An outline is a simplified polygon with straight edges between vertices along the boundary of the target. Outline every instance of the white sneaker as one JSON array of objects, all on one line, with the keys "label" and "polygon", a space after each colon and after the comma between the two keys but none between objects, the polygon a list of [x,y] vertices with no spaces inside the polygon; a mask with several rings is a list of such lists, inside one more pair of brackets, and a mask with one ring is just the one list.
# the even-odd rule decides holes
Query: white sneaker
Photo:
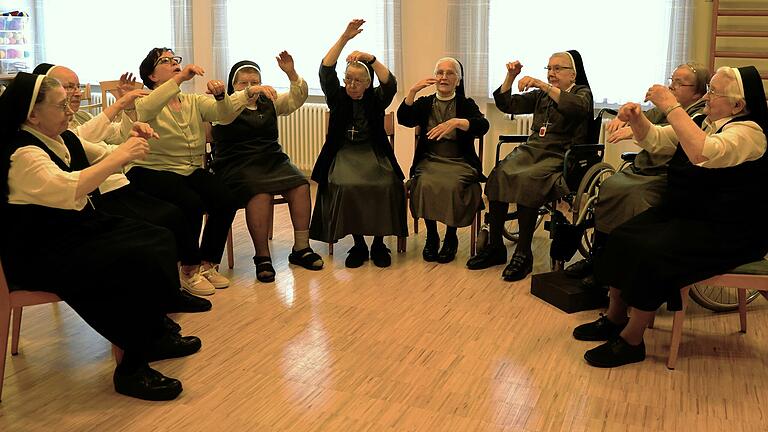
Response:
[{"label": "white sneaker", "polygon": [[181,288],[194,295],[203,296],[215,294],[215,288],[199,271],[191,274],[192,275],[186,276],[182,271],[180,273]]},{"label": "white sneaker", "polygon": [[212,266],[209,268],[204,270],[202,266],[200,268],[200,274],[214,287],[218,289],[225,288],[229,286],[230,282],[227,278],[220,274],[217,269],[218,266]]}]

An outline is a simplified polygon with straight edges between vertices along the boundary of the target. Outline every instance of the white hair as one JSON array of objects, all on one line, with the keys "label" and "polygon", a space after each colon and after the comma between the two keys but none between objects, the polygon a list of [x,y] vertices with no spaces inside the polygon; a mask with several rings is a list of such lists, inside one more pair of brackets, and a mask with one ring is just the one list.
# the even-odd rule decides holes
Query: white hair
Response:
[{"label": "white hair", "polygon": [[462,72],[460,63],[454,58],[450,57],[443,57],[436,62],[434,70],[434,73],[437,73],[438,68],[440,64],[441,63],[446,62],[450,62],[454,68],[459,80],[463,79],[462,78]]}]

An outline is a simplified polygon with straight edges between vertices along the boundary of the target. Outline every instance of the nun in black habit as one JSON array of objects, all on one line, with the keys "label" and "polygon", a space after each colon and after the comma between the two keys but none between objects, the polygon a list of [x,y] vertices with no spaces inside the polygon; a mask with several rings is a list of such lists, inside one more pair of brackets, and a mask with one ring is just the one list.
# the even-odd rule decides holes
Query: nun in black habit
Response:
[{"label": "nun in black habit", "polygon": [[[410,174],[410,209],[413,217],[425,219],[427,234],[422,256],[426,262],[448,263],[454,260],[458,245],[457,228],[470,225],[476,213],[482,206],[482,193],[480,182],[485,181],[474,145],[475,137],[484,135],[489,130],[489,124],[473,100],[465,96],[463,82],[463,67],[455,58],[445,57],[436,62],[434,75],[420,81],[413,86],[397,111],[398,123],[408,127],[419,127],[419,135]],[[437,220],[447,225],[443,247],[438,251],[440,238],[437,229]],[[414,101],[417,92],[434,84],[437,92]]]},{"label": "nun in black habit", "polygon": [[538,209],[545,203],[560,197],[569,191],[562,173],[564,155],[571,145],[586,142],[588,127],[593,115],[593,99],[580,54],[574,50],[552,54],[547,67],[547,83],[527,75],[518,82],[519,91],[534,90],[526,93],[511,94],[512,84],[523,68],[518,60],[507,64],[507,75],[503,84],[494,93],[496,106],[503,112],[511,114],[533,113],[532,133],[526,144],[518,146],[504,159],[495,166],[488,178],[485,193],[489,200],[490,222],[489,245],[466,263],[469,269],[483,269],[506,262],[507,253],[502,238],[502,230],[509,203],[517,203],[519,238],[514,254],[503,272],[504,281],[515,281],[525,278],[532,271],[533,259],[531,245],[536,223]]},{"label": "nun in black habit", "polygon": [[213,168],[232,192],[240,207],[245,207],[247,223],[255,249],[254,261],[258,281],[271,282],[275,280],[275,270],[272,265],[268,243],[268,237],[271,226],[273,209],[273,195],[280,193],[288,202],[291,218],[294,225],[294,245],[288,261],[311,270],[320,270],[323,266],[322,258],[312,250],[309,244],[309,228],[311,205],[308,179],[292,162],[279,143],[278,116],[287,116],[302,106],[308,97],[308,84],[296,73],[293,58],[284,50],[277,58],[279,67],[285,72],[291,82],[289,92],[277,94],[273,87],[262,85],[261,70],[255,62],[246,60],[236,63],[230,70],[228,81],[228,94],[248,88],[255,96],[235,118],[227,119],[215,124],[212,129],[214,148]]},{"label": "nun in black habit", "polygon": [[182,390],[181,383],[150,368],[147,362],[192,354],[201,348],[198,337],[180,337],[178,325],[166,317],[166,313],[185,311],[191,296],[180,291],[173,235],[168,230],[139,221],[105,214],[93,207],[91,197],[98,194],[98,186],[107,177],[129,162],[146,154],[148,145],[144,137],[133,137],[118,147],[108,148],[79,140],[67,127],[72,115],[66,92],[59,82],[53,78],[20,72],[0,98],[0,115],[3,119],[0,134],[0,255],[11,289],[43,290],[55,293],[72,308],[92,327],[125,353],[114,372],[114,385],[117,392],[146,400],[167,400],[175,398]]},{"label": "nun in black habit", "polygon": [[[384,111],[396,94],[397,84],[391,72],[371,54],[355,51],[348,56],[343,88],[339,82],[335,68],[339,56],[346,43],[362,31],[363,20],[353,20],[323,59],[320,69],[320,81],[330,112],[327,138],[313,169],[312,177],[318,184],[318,191],[310,228],[310,238],[326,242],[334,242],[349,234],[353,235],[355,243],[345,262],[346,267],[357,268],[369,259],[369,252],[363,236],[374,235],[370,257],[378,267],[388,267],[391,263],[390,251],[383,243],[384,235],[407,236],[407,226],[405,206],[405,192],[402,182],[404,178],[384,129]],[[374,88],[372,79],[374,72],[379,80],[380,85]]]},{"label": "nun in black habit", "polygon": [[[739,68],[721,67],[711,79],[704,112],[707,116],[701,126],[693,121],[665,86],[654,85],[645,96],[668,116],[669,126],[652,126],[636,103],[624,104],[619,113],[620,119],[628,121],[640,146],[653,153],[672,154],[668,169],[668,185],[660,206],[651,208],[613,230],[605,248],[595,258],[595,276],[610,286],[610,303],[607,313],[594,322],[579,326],[572,331],[576,339],[608,342],[585,353],[585,358],[591,366],[613,367],[644,360],[645,356],[643,333],[657,309],[665,302],[670,310],[679,310],[681,306],[680,290],[691,284],[728,271],[740,265],[762,259],[768,251],[768,226],[753,219],[767,211],[768,158],[766,154],[768,127],[768,110],[760,76],[756,68],[749,66]],[[633,307],[631,318],[627,317],[627,307]]]}]

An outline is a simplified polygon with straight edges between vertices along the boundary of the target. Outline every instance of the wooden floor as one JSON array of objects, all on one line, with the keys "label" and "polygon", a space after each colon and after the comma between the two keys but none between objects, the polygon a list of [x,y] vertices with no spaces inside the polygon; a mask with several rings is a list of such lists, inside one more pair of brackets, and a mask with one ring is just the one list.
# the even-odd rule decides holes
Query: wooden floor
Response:
[{"label": "wooden floor", "polygon": [[[646,332],[647,361],[607,371],[586,366],[582,353],[597,343],[579,342],[570,337],[573,326],[596,318],[597,311],[568,315],[529,294],[530,278],[514,284],[500,280],[501,267],[479,272],[465,270],[469,229],[460,229],[461,247],[457,261],[447,265],[423,263],[420,257],[424,233],[408,238],[408,253],[393,255],[393,266],[383,270],[369,264],[351,271],[342,264],[351,240],[339,244],[332,260],[323,244],[312,244],[326,258],[326,270],[312,272],[286,264],[293,238],[285,206],[278,206],[272,251],[279,278],[272,284],[255,282],[251,244],[240,213],[236,225],[236,269],[223,271],[232,278],[232,286],[211,296],[215,308],[210,313],[176,315],[185,333],[202,337],[204,349],[191,357],[152,364],[160,371],[183,381],[184,391],[176,401],[158,404],[116,395],[111,384],[113,364],[108,343],[83,323],[65,304],[25,308],[20,354],[9,359],[0,414],[0,431],[551,431],[768,431],[768,303],[762,298],[749,305],[749,333],[739,335],[737,314],[714,314],[693,304],[687,318],[677,371],[667,371],[666,366],[672,315],[661,312],[655,329]],[[536,272],[548,270],[545,232],[536,237]]]}]

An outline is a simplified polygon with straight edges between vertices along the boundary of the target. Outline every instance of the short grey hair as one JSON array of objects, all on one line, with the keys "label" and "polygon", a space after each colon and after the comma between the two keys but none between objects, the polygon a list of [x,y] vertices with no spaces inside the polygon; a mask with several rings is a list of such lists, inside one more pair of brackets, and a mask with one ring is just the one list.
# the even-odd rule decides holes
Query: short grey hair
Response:
[{"label": "short grey hair", "polygon": [[462,73],[462,69],[460,63],[455,58],[451,57],[443,57],[437,61],[435,65],[434,71],[435,75],[441,62],[450,62],[453,66],[459,80],[463,79]]}]

